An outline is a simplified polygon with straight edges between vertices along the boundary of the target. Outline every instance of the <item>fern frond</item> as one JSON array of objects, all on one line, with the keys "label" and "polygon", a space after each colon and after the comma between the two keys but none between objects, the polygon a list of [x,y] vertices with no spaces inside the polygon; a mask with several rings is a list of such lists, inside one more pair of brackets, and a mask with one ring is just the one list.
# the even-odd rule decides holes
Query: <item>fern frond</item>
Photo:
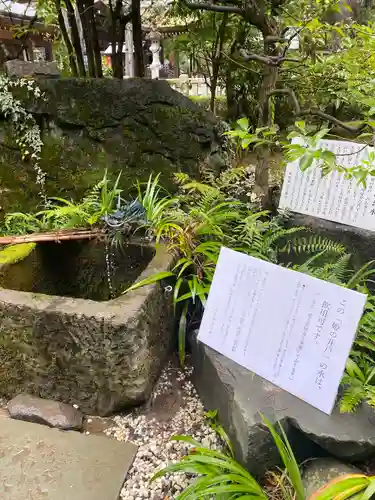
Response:
[{"label": "fern frond", "polygon": [[268,243],[271,245],[275,243],[280,239],[289,237],[294,234],[305,230],[305,228],[303,227],[293,227],[291,228],[283,228],[277,229],[274,231],[272,231],[268,237]]},{"label": "fern frond", "polygon": [[364,348],[370,351],[375,352],[375,342],[368,340],[363,340],[359,339],[355,341],[355,344],[360,347]]},{"label": "fern frond", "polygon": [[238,182],[242,179],[248,176],[248,166],[240,166],[236,167],[232,167],[222,172],[217,180],[217,184],[221,186],[221,187],[225,187]]},{"label": "fern frond", "polygon": [[176,184],[182,186],[192,180],[190,176],[188,174],[181,172],[177,172],[173,174],[173,179]]},{"label": "fern frond", "polygon": [[366,401],[368,405],[374,408],[375,406],[375,387],[371,385],[367,385],[366,388]]},{"label": "fern frond", "polygon": [[321,270],[320,276],[323,280],[340,285],[344,285],[350,271],[348,267],[351,256],[350,254],[344,254],[338,257],[337,262],[329,263],[325,264]]},{"label": "fern frond", "polygon": [[192,192],[196,192],[204,194],[210,192],[214,195],[219,198],[222,196],[219,190],[214,186],[195,181],[191,181],[182,185],[182,189]]},{"label": "fern frond", "polygon": [[201,196],[197,203],[196,209],[203,213],[205,213],[216,206],[223,201],[223,197],[219,190],[215,189],[207,190],[201,193]]},{"label": "fern frond", "polygon": [[363,283],[365,283],[369,277],[373,275],[375,271],[372,267],[374,265],[375,261],[372,260],[362,266],[351,278],[348,282],[347,284],[348,288],[354,289]]},{"label": "fern frond", "polygon": [[41,229],[42,224],[40,220],[33,214],[18,212],[10,213],[5,216],[4,224],[7,234],[21,234],[37,232]]},{"label": "fern frond", "polygon": [[359,384],[353,384],[353,383],[347,387],[344,392],[341,398],[340,403],[340,412],[345,413],[351,413],[355,411],[361,402],[362,403],[366,398],[367,394],[364,386]]},{"label": "fern frond", "polygon": [[346,248],[342,244],[333,241],[320,235],[312,235],[308,237],[303,237],[292,240],[285,245],[283,251],[290,253],[300,254],[305,253],[313,253],[325,251],[325,252],[337,255],[341,255],[346,252]]},{"label": "fern frond", "polygon": [[322,251],[318,253],[314,255],[313,255],[302,264],[298,264],[293,266],[292,269],[307,274],[315,275],[314,272],[319,272],[319,268],[318,270],[313,267],[312,264],[320,259],[325,253],[325,251]]}]

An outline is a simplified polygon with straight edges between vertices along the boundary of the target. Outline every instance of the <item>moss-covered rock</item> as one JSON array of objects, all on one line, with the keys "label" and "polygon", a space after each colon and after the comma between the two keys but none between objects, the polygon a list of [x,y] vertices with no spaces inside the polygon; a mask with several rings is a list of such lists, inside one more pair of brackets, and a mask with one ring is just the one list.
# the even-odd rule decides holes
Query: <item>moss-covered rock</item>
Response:
[{"label": "moss-covered rock", "polygon": [[[130,192],[136,179],[146,180],[151,173],[161,172],[165,183],[170,186],[172,172],[183,171],[198,177],[201,164],[217,167],[224,163],[225,154],[222,148],[217,119],[211,114],[206,112],[186,97],[170,88],[168,84],[162,81],[135,79],[120,81],[109,79],[88,80],[80,79],[39,80],[39,85],[45,93],[45,101],[36,101],[22,95],[22,89],[17,90],[18,96],[41,125],[44,145],[41,166],[47,175],[46,184],[48,196],[58,195],[75,198],[82,195],[86,189],[101,179],[106,168],[114,176],[122,171],[122,187]],[[6,122],[2,121],[0,125],[0,205],[5,211],[30,210],[38,203],[38,187],[35,183],[35,174],[31,165],[22,161]]]}]

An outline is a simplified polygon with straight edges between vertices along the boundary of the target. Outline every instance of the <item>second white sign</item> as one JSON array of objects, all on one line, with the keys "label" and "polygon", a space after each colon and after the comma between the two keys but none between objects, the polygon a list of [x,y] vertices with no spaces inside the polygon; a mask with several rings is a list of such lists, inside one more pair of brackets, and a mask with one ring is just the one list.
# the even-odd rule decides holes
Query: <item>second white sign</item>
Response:
[{"label": "second white sign", "polygon": [[328,414],[332,411],[346,362],[366,300],[366,295],[266,262],[226,248],[222,248],[198,336],[199,340],[236,362]]}]

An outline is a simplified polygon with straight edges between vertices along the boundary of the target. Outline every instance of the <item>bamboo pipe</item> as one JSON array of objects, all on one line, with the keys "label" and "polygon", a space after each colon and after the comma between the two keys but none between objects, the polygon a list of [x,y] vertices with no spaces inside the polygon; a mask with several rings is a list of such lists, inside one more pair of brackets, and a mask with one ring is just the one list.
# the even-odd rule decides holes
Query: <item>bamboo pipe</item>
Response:
[{"label": "bamboo pipe", "polygon": [[60,230],[60,231],[40,233],[34,233],[26,235],[4,236],[0,237],[0,245],[7,245],[12,244],[47,242],[52,241],[56,242],[70,240],[88,239],[92,239],[99,236],[104,234],[103,231],[95,230],[97,231],[84,230],[78,231],[80,230]]}]

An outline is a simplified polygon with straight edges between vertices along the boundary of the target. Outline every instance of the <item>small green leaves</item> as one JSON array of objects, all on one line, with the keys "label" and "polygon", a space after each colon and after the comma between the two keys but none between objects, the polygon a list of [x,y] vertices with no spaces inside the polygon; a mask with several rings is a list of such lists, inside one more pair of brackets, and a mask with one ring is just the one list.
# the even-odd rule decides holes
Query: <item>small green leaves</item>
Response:
[{"label": "small green leaves", "polygon": [[249,122],[247,118],[241,118],[239,121],[238,119],[236,123],[237,127],[232,130],[226,132],[223,134],[233,138],[237,140],[242,149],[246,149],[250,146],[256,148],[263,145],[271,145],[275,144],[275,137],[278,131],[278,127],[274,125],[267,127],[262,127],[256,128],[255,133],[251,133],[249,126]]},{"label": "small green leaves", "polygon": [[[359,500],[366,500],[370,499],[372,495],[371,491],[374,490],[375,477],[370,477],[360,474],[349,474],[335,479],[330,482],[319,490],[308,499],[311,500],[348,500],[355,497]],[[359,497],[355,495],[361,492],[364,492]],[[368,496],[370,492],[371,496]]]},{"label": "small green leaves", "polygon": [[172,272],[165,271],[167,272],[162,272],[155,274],[136,283],[132,285],[127,289],[123,292],[123,294],[127,293],[145,286],[150,285],[162,280],[173,276],[174,278],[175,274]]},{"label": "small green leaves", "polygon": [[249,120],[245,117],[240,119],[236,122],[238,126],[242,131],[248,132],[249,128]]}]

